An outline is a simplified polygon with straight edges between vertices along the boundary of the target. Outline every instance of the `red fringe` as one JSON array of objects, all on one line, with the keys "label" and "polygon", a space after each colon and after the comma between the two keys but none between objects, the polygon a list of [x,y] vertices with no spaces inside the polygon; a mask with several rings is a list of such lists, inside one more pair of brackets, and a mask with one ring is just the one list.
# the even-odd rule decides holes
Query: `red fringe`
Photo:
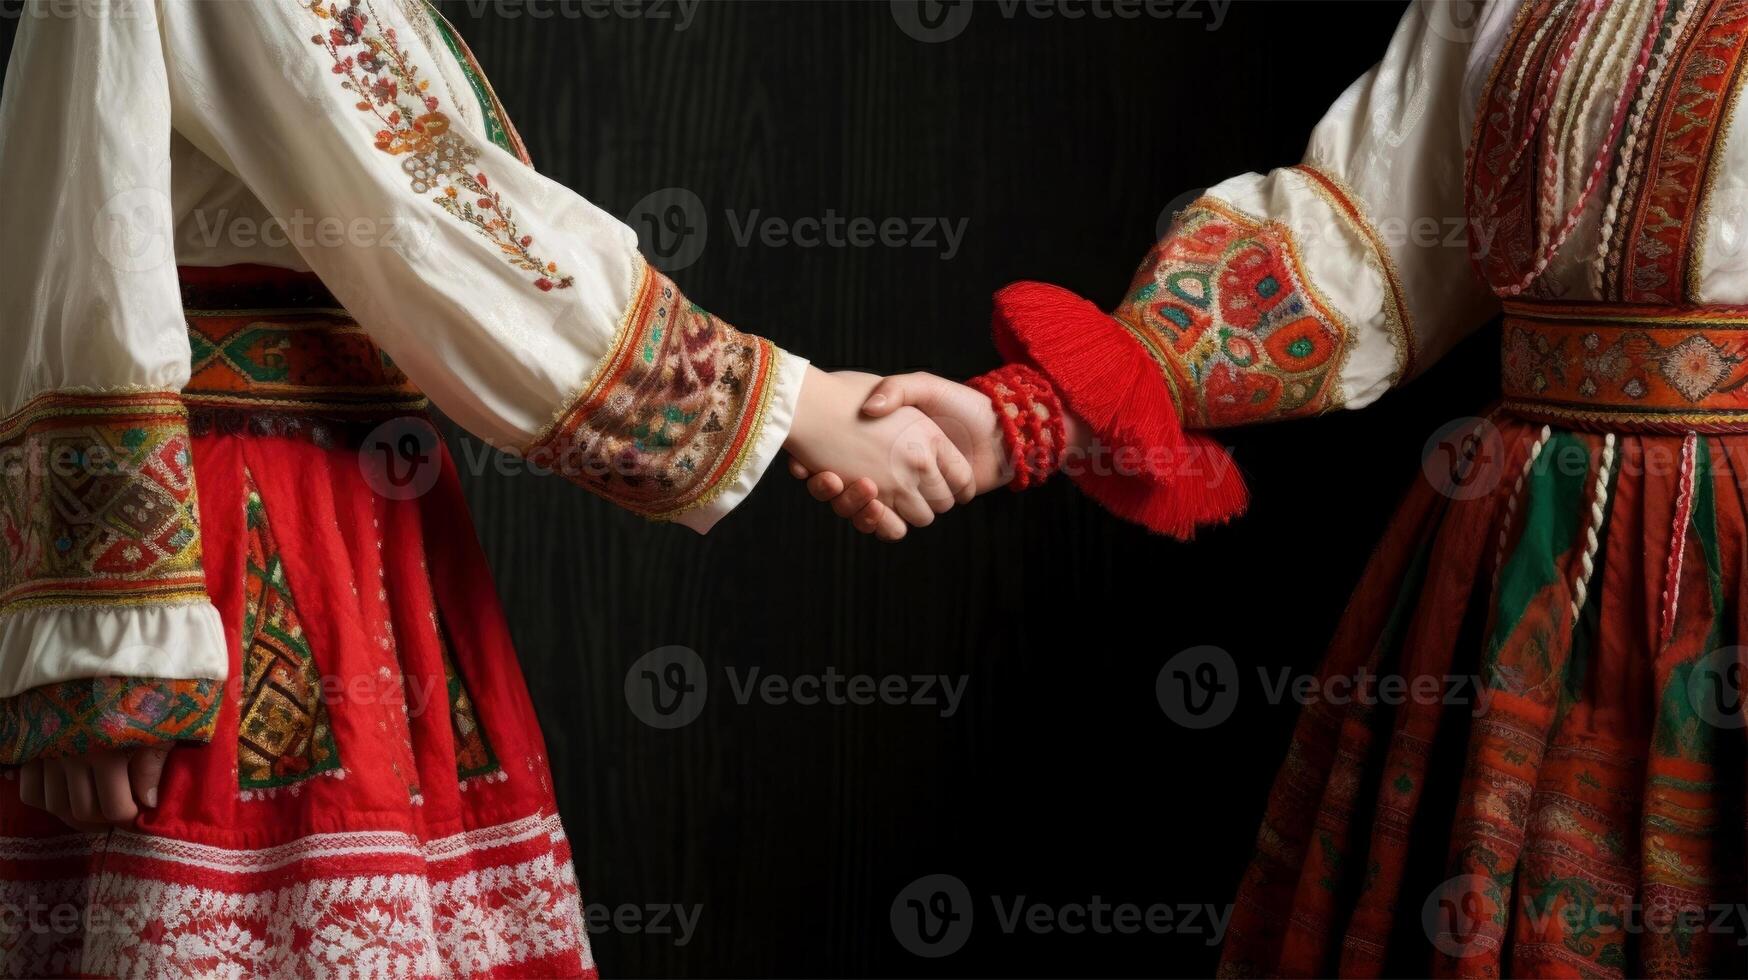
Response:
[{"label": "red fringe", "polygon": [[996,345],[1005,360],[1032,364],[1049,377],[1070,409],[1097,433],[1107,446],[1165,456],[1166,465],[1131,475],[1081,473],[1074,476],[1076,484],[1115,514],[1181,540],[1191,539],[1199,526],[1226,523],[1246,510],[1249,490],[1225,448],[1205,436],[1184,432],[1160,367],[1133,336],[1097,307],[1073,292],[1046,284],[1021,281],[997,292],[993,327]]}]

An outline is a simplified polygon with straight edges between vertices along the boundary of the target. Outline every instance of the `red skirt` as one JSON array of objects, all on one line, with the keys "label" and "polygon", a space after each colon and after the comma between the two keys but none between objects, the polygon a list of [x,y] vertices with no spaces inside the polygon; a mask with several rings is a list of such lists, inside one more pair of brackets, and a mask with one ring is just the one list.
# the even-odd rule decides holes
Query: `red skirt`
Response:
[{"label": "red skirt", "polygon": [[[126,830],[84,835],[19,802],[15,779],[0,783],[0,907],[17,913],[0,935],[0,974],[16,976],[593,976],[594,970],[568,843],[558,818],[541,734],[451,460],[416,406],[418,395],[343,314],[280,296],[277,310],[249,295],[235,309],[190,310],[196,374],[187,393],[207,584],[229,639],[230,676],[211,743],[178,745],[170,754],[157,806]],[[198,307],[224,307],[232,297],[208,274]],[[283,294],[288,279],[266,277]]]},{"label": "red skirt", "polygon": [[1748,643],[1748,435],[1600,435],[1501,417],[1474,427],[1468,460],[1448,479],[1421,482],[1400,511],[1362,581],[1322,670],[1324,680],[1398,676],[1407,696],[1312,702],[1302,714],[1239,893],[1220,969],[1223,976],[1747,976],[1748,731],[1743,705],[1744,643]]}]

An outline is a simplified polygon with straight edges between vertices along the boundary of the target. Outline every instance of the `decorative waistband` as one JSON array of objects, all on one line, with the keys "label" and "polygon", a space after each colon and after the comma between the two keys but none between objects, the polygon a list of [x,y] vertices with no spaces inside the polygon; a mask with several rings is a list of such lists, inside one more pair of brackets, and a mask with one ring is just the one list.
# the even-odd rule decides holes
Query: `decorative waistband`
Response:
[{"label": "decorative waistband", "polygon": [[426,398],[333,299],[314,275],[254,266],[233,266],[223,269],[180,269],[191,352],[191,376],[183,392],[195,432],[213,430],[267,432],[300,427],[298,420],[318,419],[328,422],[365,422],[424,410]]},{"label": "decorative waistband", "polygon": [[1505,306],[1502,367],[1505,408],[1525,418],[1579,428],[1659,432],[1748,432],[1748,306],[1675,307],[1596,303],[1508,302]]}]

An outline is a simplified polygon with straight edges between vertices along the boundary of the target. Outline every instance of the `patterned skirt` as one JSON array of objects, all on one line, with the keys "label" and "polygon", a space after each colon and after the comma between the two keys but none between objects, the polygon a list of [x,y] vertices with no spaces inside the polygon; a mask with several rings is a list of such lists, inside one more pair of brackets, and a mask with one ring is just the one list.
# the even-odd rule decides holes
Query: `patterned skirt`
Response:
[{"label": "patterned skirt", "polygon": [[594,976],[569,846],[557,816],[542,737],[450,457],[421,411],[422,398],[352,322],[304,278],[257,271],[186,274],[194,371],[187,402],[208,588],[229,638],[230,674],[209,744],[181,744],[170,753],[157,806],[126,830],[84,835],[19,802],[15,779],[0,782],[0,904],[13,915],[0,926],[0,976]]},{"label": "patterned skirt", "polygon": [[[1737,396],[1745,418],[1676,419],[1584,421],[1607,413],[1517,404],[1456,434],[1450,474],[1418,482],[1359,586],[1321,671],[1325,683],[1396,679],[1395,695],[1313,702],[1303,711],[1242,883],[1221,965],[1222,976],[1748,976],[1748,720],[1743,707],[1748,601],[1748,401]],[[1583,351],[1577,342],[1540,348]]]}]

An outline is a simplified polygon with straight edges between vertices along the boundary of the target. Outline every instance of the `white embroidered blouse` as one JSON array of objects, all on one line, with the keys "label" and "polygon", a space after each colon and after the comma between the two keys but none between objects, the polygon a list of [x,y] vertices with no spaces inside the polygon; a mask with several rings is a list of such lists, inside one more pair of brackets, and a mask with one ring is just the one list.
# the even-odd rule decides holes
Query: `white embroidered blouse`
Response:
[{"label": "white embroidered blouse", "polygon": [[63,520],[41,461],[53,431],[123,405],[177,414],[174,397],[189,382],[191,351],[176,267],[246,263],[312,271],[407,376],[455,422],[506,451],[563,453],[601,435],[580,405],[590,393],[612,406],[599,369],[648,316],[669,317],[675,333],[700,330],[759,374],[739,397],[717,405],[734,440],[702,436],[706,476],[659,499],[609,499],[704,532],[742,500],[781,450],[807,363],[755,337],[738,334],[690,305],[641,257],[631,228],[518,158],[520,145],[452,28],[419,0],[112,0],[29,3],[23,9],[0,104],[0,171],[18,192],[0,212],[0,443],[7,456],[0,515],[6,543],[0,573],[0,719],[0,763],[23,761],[17,698],[54,684],[88,678],[225,678],[228,660],[218,614],[200,587],[197,542],[128,581],[95,588],[73,557],[56,554]]},{"label": "white embroidered blouse", "polygon": [[[31,419],[61,411],[55,398],[179,390],[188,380],[190,355],[174,268],[250,262],[312,269],[419,387],[460,424],[498,446],[524,450],[550,438],[622,334],[652,276],[625,225],[519,161],[479,98],[475,75],[428,10],[413,0],[120,1],[27,5],[0,103],[0,170],[10,191],[0,234],[0,446],[25,445]],[[1741,78],[1716,85],[1698,32],[1727,29],[1733,5],[1715,0],[1539,0],[1531,18],[1518,0],[1426,0],[1411,5],[1380,63],[1343,92],[1313,132],[1302,165],[1224,180],[1184,210],[1148,261],[1129,300],[1135,333],[1154,344],[1186,427],[1213,428],[1365,406],[1437,359],[1519,292],[1576,300],[1612,298],[1622,282],[1663,302],[1748,303],[1748,134],[1734,109]],[[222,678],[227,660],[215,610],[200,599],[30,602],[49,562],[10,542],[0,598],[0,704],[47,684],[98,676]],[[1677,287],[1656,283],[1657,230],[1646,226],[1645,267],[1621,267],[1632,180],[1591,178],[1607,146],[1648,126],[1647,85],[1681,71],[1716,134]],[[1508,114],[1489,95],[1516,89],[1554,138],[1537,161],[1539,222],[1483,222],[1471,236],[1469,167],[1494,168],[1506,157],[1489,143],[1471,160],[1471,141],[1499,133]],[[703,530],[746,495],[784,441],[804,363],[771,349],[772,383],[752,444],[720,492],[701,492],[674,516]],[[1547,92],[1511,50],[1559,12],[1578,18],[1569,71],[1551,73]],[[33,541],[32,484],[7,476],[1,517],[13,541]],[[1264,336],[1255,329],[1258,310],[1234,299],[1242,292],[1291,299],[1302,315]],[[275,219],[291,240],[244,244],[211,232],[217,222]],[[1545,229],[1534,242],[1503,235],[1493,255],[1470,256],[1469,241],[1527,226]],[[1671,41],[1640,57],[1657,18],[1672,18]],[[514,223],[472,220],[497,208]]]}]

